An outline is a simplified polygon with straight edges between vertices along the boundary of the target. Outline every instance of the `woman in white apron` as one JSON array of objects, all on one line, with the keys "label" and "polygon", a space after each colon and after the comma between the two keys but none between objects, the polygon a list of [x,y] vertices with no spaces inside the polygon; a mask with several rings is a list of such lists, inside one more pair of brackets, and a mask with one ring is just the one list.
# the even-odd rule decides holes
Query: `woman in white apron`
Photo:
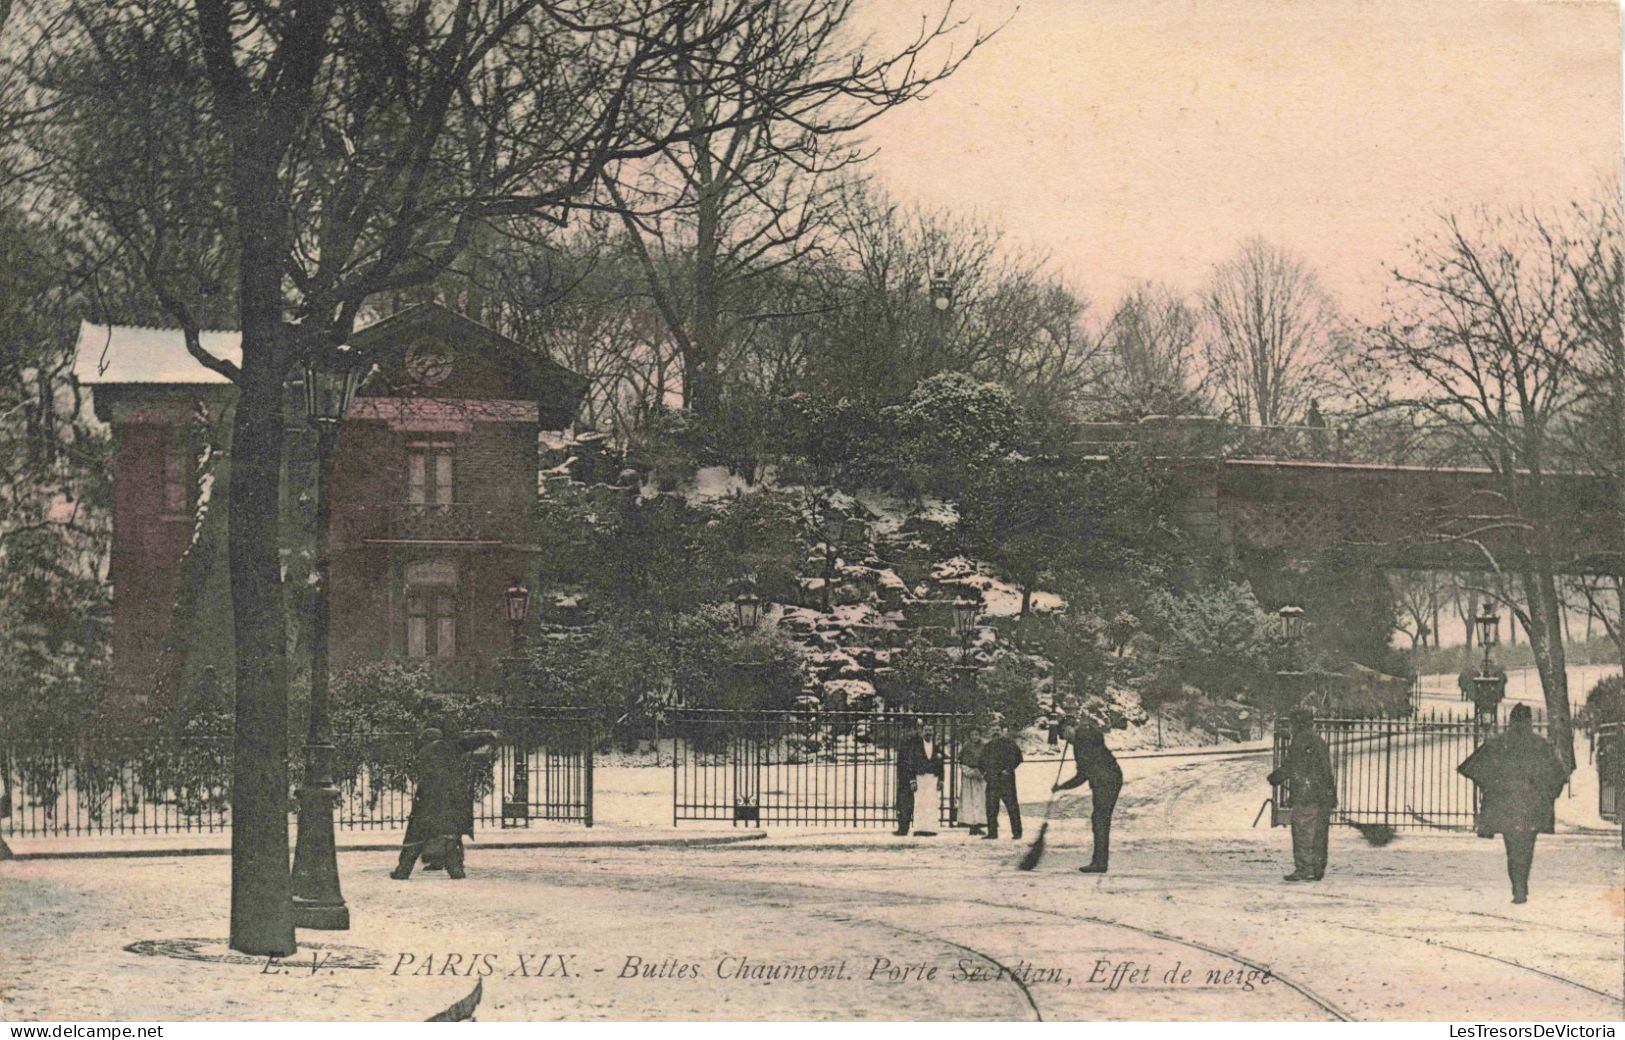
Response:
[{"label": "woman in white apron", "polygon": [[982,734],[975,732],[968,734],[958,750],[957,759],[960,770],[960,791],[958,801],[957,821],[969,828],[969,834],[974,836],[983,833],[987,822],[986,809],[986,781],[981,769],[981,751],[984,740]]}]

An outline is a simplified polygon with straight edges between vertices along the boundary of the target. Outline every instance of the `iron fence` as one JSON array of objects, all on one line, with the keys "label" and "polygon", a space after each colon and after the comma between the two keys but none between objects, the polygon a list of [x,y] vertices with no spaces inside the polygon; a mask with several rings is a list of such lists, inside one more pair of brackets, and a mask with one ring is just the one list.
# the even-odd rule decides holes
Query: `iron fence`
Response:
[{"label": "iron fence", "polygon": [[[167,735],[99,736],[71,741],[0,743],[0,834],[21,837],[210,833],[230,829],[231,733],[178,736]],[[532,820],[592,823],[593,719],[585,712],[554,708],[504,716],[500,723],[501,738],[492,754],[472,757],[469,780],[477,826],[529,826]],[[333,779],[339,793],[334,824],[344,831],[403,829],[410,814],[417,733],[356,726],[334,732]],[[302,775],[302,747],[290,745],[289,784],[297,786]],[[290,791],[290,815],[296,808]]]},{"label": "iron fence", "polygon": [[1625,726],[1618,721],[1598,724],[1592,732],[1592,757],[1598,776],[1599,815],[1604,819],[1625,824],[1625,815],[1620,812],[1620,788],[1625,785]]},{"label": "iron fence", "polygon": [[211,734],[159,739],[128,736],[98,736],[92,740],[19,742],[0,745],[0,833],[16,836],[73,836],[97,834],[155,834],[177,832],[216,832],[229,827],[230,737]]},{"label": "iron fence", "polygon": [[589,711],[574,709],[550,709],[507,716],[495,766],[494,790],[501,793],[495,805],[481,805],[475,816],[482,822],[508,827],[528,827],[533,820],[579,822],[590,828],[593,824],[594,758],[597,730],[594,717]]},{"label": "iron fence", "polygon": [[[672,772],[674,825],[683,821],[729,821],[737,825],[896,826],[896,748],[913,720],[920,719],[944,765],[935,816],[940,824],[952,826],[958,819],[959,777],[957,747],[969,717],[952,714],[892,714],[834,711],[741,711],[684,709],[669,720],[675,741]],[[919,805],[917,816],[928,811]]]},{"label": "iron fence", "polygon": [[[1474,784],[1455,770],[1479,745],[1502,730],[1504,717],[1493,722],[1431,715],[1402,718],[1316,718],[1315,731],[1327,744],[1336,781],[1337,804],[1332,820],[1349,825],[1384,825],[1396,829],[1472,830],[1478,801]],[[1277,785],[1273,793],[1272,824],[1285,825],[1291,805],[1289,788]],[[1274,766],[1279,769],[1288,743],[1288,725],[1278,721],[1274,736]],[[1537,719],[1533,729],[1543,736],[1546,730],[1545,719]]]}]

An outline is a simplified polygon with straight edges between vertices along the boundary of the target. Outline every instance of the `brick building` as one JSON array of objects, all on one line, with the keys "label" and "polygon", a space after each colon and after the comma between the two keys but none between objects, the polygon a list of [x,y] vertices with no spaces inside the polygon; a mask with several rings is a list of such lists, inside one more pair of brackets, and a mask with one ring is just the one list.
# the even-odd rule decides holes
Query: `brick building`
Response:
[{"label": "brick building", "polygon": [[[360,390],[337,440],[332,485],[332,664],[335,669],[392,657],[429,660],[475,671],[506,651],[510,632],[502,610],[502,591],[531,572],[531,518],[537,492],[540,436],[571,426],[586,384],[582,378],[503,336],[438,305],[415,305],[356,332],[350,345],[376,366]],[[230,675],[229,600],[225,598],[224,517],[209,489],[224,486],[232,384],[189,357],[179,330],[84,324],[74,371],[114,436],[112,581],[114,678],[119,697],[143,701],[173,696],[173,688],[204,663]],[[290,598],[302,600],[308,568],[314,440],[304,420],[301,387],[291,382],[287,410],[289,446],[282,507],[285,572]],[[241,347],[236,332],[206,332],[201,345],[214,355],[236,361]]]}]

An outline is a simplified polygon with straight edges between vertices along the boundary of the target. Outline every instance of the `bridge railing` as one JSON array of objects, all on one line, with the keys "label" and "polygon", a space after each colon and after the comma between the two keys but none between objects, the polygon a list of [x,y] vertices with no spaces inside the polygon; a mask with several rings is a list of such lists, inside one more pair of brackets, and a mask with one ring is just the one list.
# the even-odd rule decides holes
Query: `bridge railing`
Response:
[{"label": "bridge railing", "polygon": [[1087,423],[1077,448],[1084,454],[1108,454],[1133,448],[1181,456],[1267,459],[1376,465],[1448,466],[1470,464],[1452,444],[1429,431],[1406,424],[1372,422],[1356,424],[1238,424],[1205,417],[1150,417],[1131,423]]}]

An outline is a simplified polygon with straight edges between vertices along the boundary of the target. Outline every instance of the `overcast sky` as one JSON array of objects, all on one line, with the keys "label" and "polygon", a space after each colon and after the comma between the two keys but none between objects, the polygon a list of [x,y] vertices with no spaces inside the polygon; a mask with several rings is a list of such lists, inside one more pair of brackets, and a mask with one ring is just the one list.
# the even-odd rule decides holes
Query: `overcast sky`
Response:
[{"label": "overcast sky", "polygon": [[[1155,278],[1195,291],[1210,266],[1255,232],[1303,254],[1347,308],[1368,315],[1380,298],[1384,264],[1404,258],[1406,245],[1443,211],[1479,203],[1543,202],[1587,195],[1620,166],[1622,132],[1618,8],[1610,0],[1019,0],[959,0],[964,13],[989,28],[1014,15],[1001,33],[927,100],[886,115],[867,134],[880,151],[871,168],[897,197],[988,218],[1052,257],[1058,270],[1105,308],[1136,278]],[[916,28],[921,13],[941,6],[928,0],[862,0],[879,41]]]}]

